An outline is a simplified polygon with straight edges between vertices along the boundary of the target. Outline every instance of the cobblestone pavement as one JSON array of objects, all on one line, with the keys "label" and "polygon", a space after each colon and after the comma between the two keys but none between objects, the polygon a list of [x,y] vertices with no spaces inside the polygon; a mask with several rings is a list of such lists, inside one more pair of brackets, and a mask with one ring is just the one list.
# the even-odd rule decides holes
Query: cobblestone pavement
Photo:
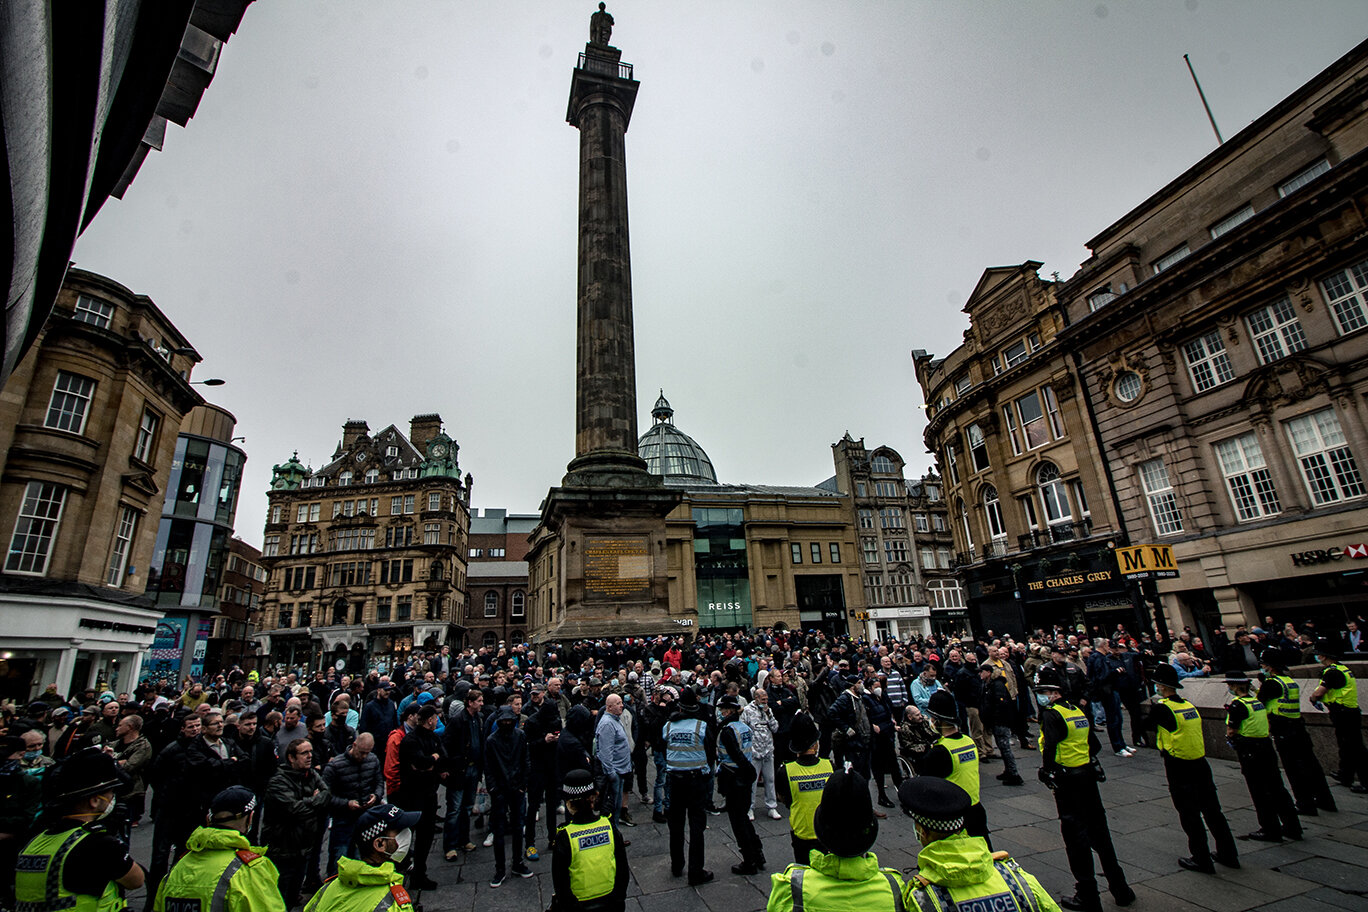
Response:
[{"label": "cobblestone pavement", "polygon": [[[1182,871],[1175,862],[1188,852],[1166,788],[1161,759],[1154,750],[1141,750],[1134,758],[1102,757],[1109,778],[1101,787],[1117,852],[1139,898],[1133,909],[1169,912],[1260,910],[1264,912],[1323,912],[1368,909],[1368,797],[1334,786],[1339,813],[1304,819],[1305,840],[1272,845],[1240,842],[1242,869],[1219,868],[1215,876]],[[740,860],[725,815],[708,818],[706,866],[718,876],[713,883],[692,889],[670,875],[667,827],[651,823],[649,809],[632,798],[632,811],[640,825],[621,830],[633,844],[627,849],[632,871],[627,912],[743,911],[764,909],[769,891],[769,876],[736,877],[729,868]],[[1012,788],[1000,785],[993,778],[1002,768],[998,761],[983,764],[983,798],[995,849],[1009,851],[1055,895],[1073,891],[1051,794],[1034,779],[1040,760],[1035,752],[1017,752],[1027,786]],[[530,865],[538,874],[532,879],[509,878],[499,889],[491,889],[492,849],[480,848],[459,864],[441,860],[439,832],[429,872],[442,886],[416,897],[424,912],[521,910],[527,912],[548,908],[552,893],[549,852]],[[1211,762],[1226,814],[1236,835],[1258,826],[1236,763]],[[914,866],[917,846],[910,821],[894,809],[882,824],[875,850],[884,865],[905,869]],[[762,814],[755,820],[773,873],[791,859],[786,820],[773,821]],[[152,826],[146,821],[134,831],[134,857],[145,862],[150,855]],[[134,911],[142,908],[141,890],[129,896]]]}]

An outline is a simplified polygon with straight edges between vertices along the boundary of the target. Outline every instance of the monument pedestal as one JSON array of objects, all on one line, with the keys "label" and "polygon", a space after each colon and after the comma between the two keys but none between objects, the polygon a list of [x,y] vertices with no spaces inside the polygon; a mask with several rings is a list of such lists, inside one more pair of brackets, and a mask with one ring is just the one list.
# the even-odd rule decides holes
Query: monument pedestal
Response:
[{"label": "monument pedestal", "polygon": [[680,493],[657,484],[650,487],[567,486],[552,488],[543,506],[540,533],[552,537],[561,556],[558,585],[561,599],[541,637],[549,640],[652,635],[676,632],[669,613],[665,517],[681,501]]}]

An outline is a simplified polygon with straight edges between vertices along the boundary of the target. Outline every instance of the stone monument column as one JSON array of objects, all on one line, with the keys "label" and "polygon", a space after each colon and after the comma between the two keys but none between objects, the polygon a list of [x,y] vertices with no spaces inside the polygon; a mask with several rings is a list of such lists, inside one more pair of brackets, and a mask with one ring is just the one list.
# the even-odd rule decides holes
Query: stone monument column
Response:
[{"label": "stone monument column", "polygon": [[541,522],[529,537],[528,559],[533,577],[552,581],[540,589],[530,622],[535,639],[567,640],[582,637],[647,635],[678,631],[670,612],[665,517],[681,502],[681,494],[650,474],[638,453],[631,275],[624,140],[639,86],[619,50],[609,44],[613,21],[601,2],[590,23],[590,38],[573,73],[566,121],[580,131],[576,413],[575,455],[560,486],[551,489],[541,508]]},{"label": "stone monument column", "polygon": [[608,44],[613,21],[601,2],[591,18],[591,38],[574,69],[566,121],[580,131],[579,212],[577,311],[576,450],[565,480],[566,485],[645,484],[645,462],[638,457],[631,275],[625,152],[625,137],[639,85],[632,77],[632,65],[621,63],[621,51]]}]

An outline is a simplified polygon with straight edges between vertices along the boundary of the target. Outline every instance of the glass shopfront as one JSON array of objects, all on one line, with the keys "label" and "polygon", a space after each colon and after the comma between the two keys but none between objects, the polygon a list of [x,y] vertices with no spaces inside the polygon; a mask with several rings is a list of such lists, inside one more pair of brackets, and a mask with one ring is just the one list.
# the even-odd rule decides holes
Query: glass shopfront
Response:
[{"label": "glass shopfront", "polygon": [[741,508],[699,508],[692,511],[695,524],[694,543],[695,574],[698,597],[698,623],[701,628],[724,628],[749,627],[753,621],[743,516]]}]

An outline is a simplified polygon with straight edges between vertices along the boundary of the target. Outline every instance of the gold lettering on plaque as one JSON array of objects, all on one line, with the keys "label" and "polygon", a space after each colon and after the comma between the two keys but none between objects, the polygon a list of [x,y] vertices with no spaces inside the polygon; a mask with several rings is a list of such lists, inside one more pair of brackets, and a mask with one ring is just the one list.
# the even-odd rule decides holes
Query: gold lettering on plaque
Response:
[{"label": "gold lettering on plaque", "polygon": [[589,599],[607,600],[616,599],[649,599],[651,595],[651,564],[647,541],[643,538],[621,538],[592,536],[585,538],[583,556],[585,597]]}]

